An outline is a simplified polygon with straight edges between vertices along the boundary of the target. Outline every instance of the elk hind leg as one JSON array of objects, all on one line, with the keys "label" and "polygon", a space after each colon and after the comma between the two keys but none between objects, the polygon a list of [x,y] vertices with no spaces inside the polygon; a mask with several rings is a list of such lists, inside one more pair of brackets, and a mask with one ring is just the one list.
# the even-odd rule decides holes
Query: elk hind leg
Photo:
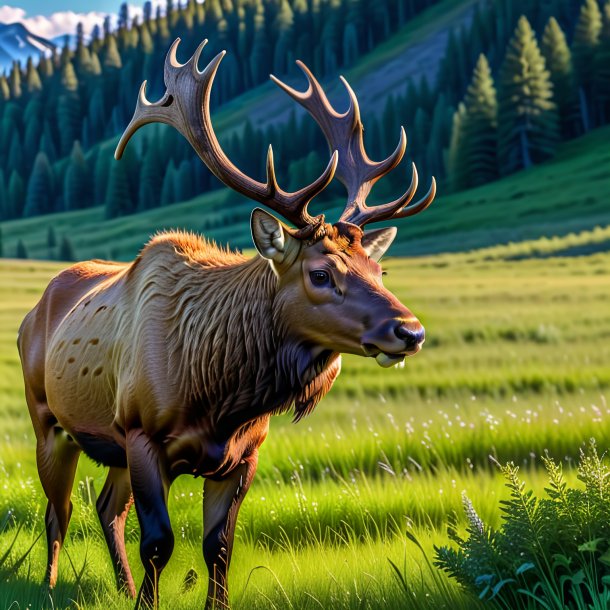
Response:
[{"label": "elk hind leg", "polygon": [[51,588],[55,586],[57,579],[58,561],[60,549],[63,545],[72,511],[72,503],[70,498],[80,451],[79,447],[70,436],[56,423],[51,423],[45,433],[37,437],[37,463],[39,475],[45,494],[48,500],[45,519],[48,553],[48,559],[46,577]]},{"label": "elk hind leg", "polygon": [[129,565],[125,548],[124,532],[126,519],[133,501],[129,473],[127,468],[111,467],[107,478],[96,504],[98,514],[106,542],[112,559],[118,590],[123,591],[130,597],[135,598],[136,591],[134,582]]}]

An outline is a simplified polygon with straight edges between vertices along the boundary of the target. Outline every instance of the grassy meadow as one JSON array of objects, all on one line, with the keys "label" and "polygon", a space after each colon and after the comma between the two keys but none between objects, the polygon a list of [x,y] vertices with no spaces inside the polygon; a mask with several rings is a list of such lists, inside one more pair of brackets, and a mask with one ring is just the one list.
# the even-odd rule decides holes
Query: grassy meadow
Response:
[{"label": "grassy meadow", "polygon": [[[386,283],[425,322],[428,339],[424,350],[401,368],[383,370],[369,359],[344,358],[342,374],[331,392],[311,416],[295,426],[288,416],[275,418],[261,453],[259,472],[240,512],[231,574],[231,597],[236,608],[477,608],[480,604],[428,563],[434,557],[434,545],[447,544],[446,525],[452,510],[461,515],[461,494],[465,491],[486,523],[499,524],[499,500],[506,496],[503,480],[490,458],[518,463],[527,482],[539,492],[546,482],[539,458],[545,451],[563,462],[572,483],[576,477],[571,468],[583,443],[595,436],[602,451],[609,446],[610,352],[610,252],[578,257],[526,258],[545,244],[522,245],[518,253],[493,249],[470,253],[388,259]],[[59,586],[50,596],[41,585],[46,559],[43,518],[46,504],[36,473],[33,435],[24,401],[15,338],[20,319],[39,297],[46,282],[61,264],[3,260],[0,264],[0,487],[0,607],[10,608],[40,607],[129,608],[132,603],[116,594],[110,562],[94,508],[95,492],[101,489],[106,471],[82,457],[73,494],[74,513],[60,563]],[[191,608],[203,600],[208,580],[201,553],[201,480],[182,477],[170,489],[170,512],[176,539],[175,553],[161,579],[161,608]],[[136,581],[140,580],[137,521],[133,510],[127,526],[128,552]],[[421,542],[421,549],[405,537],[408,530]],[[401,583],[389,561],[393,561],[405,580]]]}]

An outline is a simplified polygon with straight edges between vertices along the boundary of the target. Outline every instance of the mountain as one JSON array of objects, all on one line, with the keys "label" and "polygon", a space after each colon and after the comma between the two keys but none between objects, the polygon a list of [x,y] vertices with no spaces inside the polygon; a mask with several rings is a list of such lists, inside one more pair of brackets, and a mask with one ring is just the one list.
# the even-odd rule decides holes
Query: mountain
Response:
[{"label": "mountain", "polygon": [[41,54],[50,54],[56,48],[56,44],[32,33],[22,23],[13,23],[9,24],[0,24],[0,70],[7,72],[10,70],[13,61],[17,60],[24,64],[29,56],[37,57]]}]

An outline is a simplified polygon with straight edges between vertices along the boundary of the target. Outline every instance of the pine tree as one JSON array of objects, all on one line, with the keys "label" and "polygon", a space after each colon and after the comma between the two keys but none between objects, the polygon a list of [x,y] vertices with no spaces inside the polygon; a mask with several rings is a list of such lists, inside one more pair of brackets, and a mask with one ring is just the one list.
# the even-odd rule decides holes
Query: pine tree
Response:
[{"label": "pine tree", "polygon": [[78,80],[72,63],[69,59],[63,66],[61,76],[61,82],[65,90],[72,92],[77,91],[78,87]]},{"label": "pine tree", "polygon": [[91,203],[90,190],[90,178],[88,168],[79,142],[75,140],[71,153],[69,163],[64,179],[64,201],[66,210],[74,210],[88,207]]},{"label": "pine tree", "polygon": [[265,27],[265,16],[263,4],[259,3],[257,7],[257,11],[254,17],[254,33],[253,44],[249,60],[252,84],[258,85],[266,79],[270,71],[271,67],[269,63],[270,53],[269,42]]},{"label": "pine tree", "polygon": [[610,0],[606,0],[603,10],[603,27],[595,57],[595,71],[594,90],[599,124],[604,124],[610,121]]},{"label": "pine tree", "polygon": [[22,93],[22,82],[21,71],[19,63],[20,62],[14,61],[9,76],[9,84],[10,88],[11,98],[16,99],[21,97]]},{"label": "pine tree", "polygon": [[22,216],[25,196],[25,192],[23,180],[17,171],[13,170],[10,176],[8,188],[9,214],[9,218],[16,218]]},{"label": "pine tree", "polygon": [[12,217],[11,212],[10,203],[5,179],[5,175],[4,171],[0,167],[0,219],[4,220],[8,219]]},{"label": "pine tree", "polygon": [[26,68],[26,90],[30,93],[39,92],[42,88],[42,83],[40,77],[31,57],[29,57],[27,61]]},{"label": "pine tree", "polygon": [[110,168],[109,181],[105,200],[106,218],[113,218],[131,213],[133,207],[130,195],[128,178],[126,174],[125,165],[121,162],[112,162]]},{"label": "pine tree", "polygon": [[558,131],[556,107],[553,101],[552,83],[528,20],[522,15],[508,47],[500,73],[499,81],[498,134],[498,154],[501,173],[508,174],[550,157],[555,151],[558,141]]},{"label": "pine tree", "polygon": [[175,200],[178,202],[185,201],[190,199],[195,195],[194,183],[190,163],[185,159],[180,164],[175,175],[175,182],[174,186]]},{"label": "pine tree", "polygon": [[161,192],[160,203],[163,207],[176,201],[175,192],[175,166],[172,158],[167,166],[163,181]]},{"label": "pine tree", "polygon": [[566,138],[575,135],[575,123],[577,115],[577,109],[576,92],[571,53],[562,30],[555,18],[551,17],[547,23],[542,38],[540,48],[553,84],[554,100],[557,106],[562,136]]},{"label": "pine tree", "polygon": [[10,99],[10,87],[7,79],[5,75],[1,75],[0,78],[0,100],[6,101]]},{"label": "pine tree", "polygon": [[582,4],[574,34],[572,49],[575,72],[579,88],[579,99],[582,122],[584,131],[588,131],[592,127],[591,120],[591,100],[594,77],[595,56],[602,28],[602,17],[597,0],[585,0]]},{"label": "pine tree", "polygon": [[464,137],[464,123],[466,115],[466,109],[464,104],[460,103],[453,117],[451,136],[447,159],[447,173],[450,190],[455,192],[466,188],[467,184],[465,180],[467,169],[462,153]]},{"label": "pine tree", "polygon": [[106,196],[108,188],[111,159],[111,155],[102,148],[98,153],[95,164],[93,181],[94,185],[94,197],[95,205],[103,205],[106,201]]},{"label": "pine tree", "polygon": [[53,209],[54,197],[53,172],[47,157],[44,152],[39,152],[36,157],[31,175],[29,179],[23,215],[27,217],[50,213]]},{"label": "pine tree", "polygon": [[60,96],[56,111],[57,113],[57,124],[59,129],[60,143],[60,151],[63,157],[69,155],[72,149],[74,141],[79,138],[82,130],[82,116],[80,98],[77,91],[68,91]]},{"label": "pine tree", "polygon": [[138,205],[138,210],[144,210],[153,208],[159,206],[162,186],[163,167],[159,151],[159,141],[156,134],[147,150],[143,159],[141,174],[139,182]]},{"label": "pine tree", "polygon": [[122,61],[117,46],[116,38],[113,34],[106,37],[104,48],[104,68],[119,69],[122,67]]},{"label": "pine tree", "polygon": [[19,239],[17,243],[16,250],[16,258],[19,259],[28,259],[28,253],[26,248],[25,245],[21,239]]},{"label": "pine tree", "polygon": [[61,240],[58,255],[59,260],[63,261],[74,262],[77,258],[74,249],[71,242],[67,236],[63,236]]},{"label": "pine tree", "polygon": [[468,88],[464,101],[466,112],[463,125],[463,131],[462,152],[466,166],[468,186],[477,186],[495,179],[498,174],[498,167],[496,155],[497,141],[497,105],[496,92],[487,58],[481,54],[474,69],[472,80]]}]

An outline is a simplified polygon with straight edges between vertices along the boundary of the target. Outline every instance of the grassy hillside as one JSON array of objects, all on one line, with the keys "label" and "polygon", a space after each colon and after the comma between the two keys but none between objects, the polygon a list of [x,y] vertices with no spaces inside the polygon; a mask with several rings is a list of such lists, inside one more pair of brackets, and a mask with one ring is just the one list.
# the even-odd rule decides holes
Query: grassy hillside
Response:
[{"label": "grassy hillside", "polygon": [[[438,200],[423,214],[401,221],[398,239],[392,250],[393,254],[421,254],[452,251],[463,251],[549,236],[560,236],[610,225],[610,149],[607,144],[610,137],[610,126],[564,145],[552,161],[479,188],[448,196],[439,195]],[[103,207],[2,223],[4,256],[14,256],[18,238],[25,243],[30,258],[56,258],[57,248],[50,252],[47,246],[47,230],[54,226],[58,239],[65,234],[72,242],[78,258],[131,259],[152,234],[165,228],[185,228],[201,232],[221,242],[244,248],[251,247],[248,222],[252,204],[226,190],[213,192],[186,202],[118,219],[105,220]],[[585,235],[579,241],[584,251],[607,249],[608,239]],[[391,197],[395,193],[384,193],[381,189],[372,193],[371,202]],[[551,251],[564,252],[566,243],[560,240],[549,246]],[[341,201],[330,205],[329,218],[336,219]],[[421,176],[425,187],[428,177]],[[104,154],[112,154],[109,145]]]},{"label": "grassy hillside", "polygon": [[[539,457],[545,450],[563,461],[569,481],[576,480],[571,466],[582,442],[595,435],[602,452],[610,445],[608,433],[610,258],[610,254],[510,261],[496,260],[491,252],[388,259],[386,284],[424,320],[428,337],[425,348],[402,369],[381,369],[371,360],[346,358],[337,385],[308,419],[294,426],[288,417],[276,417],[262,450],[259,472],[240,514],[231,580],[234,605],[245,608],[325,608],[477,609],[479,604],[425,566],[419,550],[403,538],[408,523],[431,557],[433,544],[446,544],[446,518],[454,509],[461,515],[461,491],[466,491],[483,519],[492,524],[499,523],[498,501],[507,494],[487,455],[524,465],[524,478],[539,492],[544,485]],[[51,602],[39,585],[44,568],[44,539],[35,540],[42,527],[45,504],[36,473],[33,436],[25,405],[15,343],[16,330],[25,312],[36,302],[49,278],[61,268],[60,264],[7,261],[0,263],[0,420],[3,431],[0,458],[0,557],[6,552],[17,530],[6,517],[9,509],[22,528],[6,558],[0,560],[0,605],[67,607],[73,599],[83,608],[132,607],[114,593],[113,576],[92,502],[103,483],[104,469],[81,459],[73,496],[75,506],[67,544],[60,565],[60,585]],[[182,476],[171,489],[170,508],[176,539],[175,554],[161,580],[162,608],[192,608],[205,592],[206,574],[200,552],[202,482]],[[142,573],[138,560],[138,529],[133,510],[127,526],[128,552],[137,580]],[[181,582],[192,567],[200,577],[194,588],[184,593]],[[404,570],[410,593],[395,579],[388,558]],[[12,568],[22,555],[27,555],[19,570]]]}]

